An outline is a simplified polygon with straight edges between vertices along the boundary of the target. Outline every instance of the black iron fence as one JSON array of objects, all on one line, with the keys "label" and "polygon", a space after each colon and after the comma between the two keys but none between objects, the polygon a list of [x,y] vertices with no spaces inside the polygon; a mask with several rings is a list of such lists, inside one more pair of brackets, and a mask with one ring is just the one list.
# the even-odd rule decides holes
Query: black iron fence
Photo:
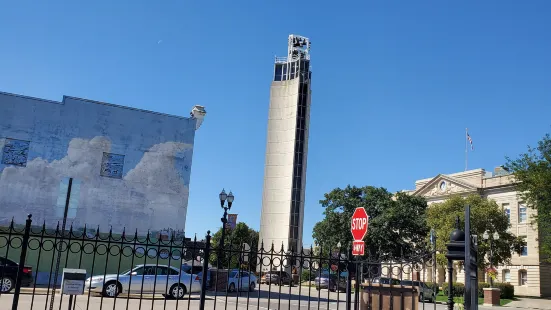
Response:
[{"label": "black iron fence", "polygon": [[293,252],[257,244],[257,240],[226,240],[225,246],[211,245],[210,232],[205,235],[204,240],[188,239],[183,236],[129,233],[101,232],[99,228],[67,229],[60,227],[51,230],[45,226],[33,226],[30,215],[24,226],[13,222],[7,227],[0,227],[0,304],[7,309],[9,304],[14,309],[152,309],[401,309],[436,309],[438,285],[432,283],[434,276],[433,252],[420,253],[411,257],[386,257],[379,253],[377,258],[351,256],[348,248],[333,249],[320,247]]}]

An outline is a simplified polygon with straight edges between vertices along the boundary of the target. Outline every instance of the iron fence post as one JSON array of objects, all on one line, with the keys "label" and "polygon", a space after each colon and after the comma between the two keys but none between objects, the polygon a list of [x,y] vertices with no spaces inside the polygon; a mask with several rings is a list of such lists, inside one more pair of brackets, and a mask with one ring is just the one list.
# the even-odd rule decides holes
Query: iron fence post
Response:
[{"label": "iron fence post", "polygon": [[[363,270],[362,263],[358,263],[358,260],[356,256],[355,263],[355,271],[356,269],[355,276],[356,281],[355,286],[355,291],[354,310],[358,310],[360,305],[360,297],[361,277],[361,273]],[[360,268],[357,267],[360,266]]]},{"label": "iron fence post", "polygon": [[204,310],[205,308],[205,302],[207,285],[208,275],[209,270],[208,269],[208,265],[210,254],[210,242],[211,240],[210,231],[207,231],[206,241],[204,253],[202,271],[201,286],[200,305],[199,309]]},{"label": "iron fence post", "polygon": [[31,225],[32,221],[32,216],[30,213],[27,218],[26,223],[25,230],[21,247],[21,251],[16,282],[12,306],[12,310],[17,310],[21,286],[22,275],[25,262],[26,258],[27,249],[30,236]]},{"label": "iron fence post", "polygon": [[436,245],[436,241],[437,237],[435,232],[433,232],[432,248],[433,252],[432,253],[432,275],[433,273],[432,278],[433,280],[431,285],[433,289],[433,301],[434,310],[436,310],[436,297],[438,293],[436,288],[435,290],[435,283],[438,283],[437,276],[437,268],[436,251],[437,253]]},{"label": "iron fence post", "polygon": [[352,300],[351,301],[352,293],[352,280],[351,273],[352,265],[351,261],[352,255],[352,248],[350,247],[347,258],[347,264],[348,274],[347,278],[346,295],[346,310],[352,310],[351,306]]},{"label": "iron fence post", "polygon": [[454,300],[453,281],[453,261],[450,259],[448,259],[448,306],[448,310],[453,310],[454,306]]}]

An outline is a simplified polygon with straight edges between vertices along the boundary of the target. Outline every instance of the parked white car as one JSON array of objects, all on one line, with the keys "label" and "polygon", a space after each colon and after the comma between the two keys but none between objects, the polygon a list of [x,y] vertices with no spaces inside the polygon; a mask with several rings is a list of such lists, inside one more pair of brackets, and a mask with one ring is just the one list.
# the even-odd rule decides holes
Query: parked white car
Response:
[{"label": "parked white car", "polygon": [[88,291],[100,293],[107,297],[114,297],[122,293],[138,294],[142,293],[149,294],[155,293],[178,299],[182,298],[187,294],[201,292],[201,283],[198,275],[191,275],[171,266],[161,265],[147,264],[145,265],[138,265],[131,270],[118,274],[111,274],[103,276],[95,276],[91,277],[86,280],[86,291]]},{"label": "parked white car", "polygon": [[256,287],[257,279],[255,275],[251,273],[244,271],[239,272],[238,270],[231,270],[229,274],[228,285],[228,291],[233,292],[237,290],[242,291],[254,291],[255,287]]}]

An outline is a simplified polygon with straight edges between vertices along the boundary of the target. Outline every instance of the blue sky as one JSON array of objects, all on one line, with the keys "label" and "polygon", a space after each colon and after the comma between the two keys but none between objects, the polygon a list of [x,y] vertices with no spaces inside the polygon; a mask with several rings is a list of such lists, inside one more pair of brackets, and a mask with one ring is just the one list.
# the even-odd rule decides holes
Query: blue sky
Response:
[{"label": "blue sky", "polygon": [[200,233],[220,226],[219,191],[232,189],[236,197],[233,209],[242,221],[255,228],[259,228],[269,93],[274,55],[285,56],[287,36],[292,32],[312,39],[313,89],[306,197],[305,244],[310,244],[312,226],[323,217],[318,201],[331,189],[349,184],[383,186],[392,191],[413,188],[415,180],[464,170],[465,127],[469,128],[476,150],[469,156],[469,167],[491,169],[503,163],[505,155],[515,156],[537,142],[551,127],[551,1],[351,1],[91,1],[0,1],[0,91],[58,100],[67,95],[185,116],[195,104],[205,105],[209,115],[196,135],[186,233]]}]

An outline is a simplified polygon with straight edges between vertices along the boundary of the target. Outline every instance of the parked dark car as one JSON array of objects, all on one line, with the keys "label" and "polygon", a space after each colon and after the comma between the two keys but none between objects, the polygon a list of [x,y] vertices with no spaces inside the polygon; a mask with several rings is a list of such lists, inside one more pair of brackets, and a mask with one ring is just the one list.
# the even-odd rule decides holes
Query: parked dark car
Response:
[{"label": "parked dark car", "polygon": [[[0,291],[3,293],[11,292],[10,291],[15,288],[16,281],[18,270],[19,265],[11,260],[6,258],[0,257]],[[24,266],[21,280],[21,284],[24,288],[30,286],[33,282],[32,267],[28,266]]]},{"label": "parked dark car", "polygon": [[334,292],[338,291],[341,292],[346,292],[346,285],[347,287],[346,278],[344,277],[339,277],[336,275],[321,275],[315,279],[316,290],[325,289],[329,289],[329,291]]},{"label": "parked dark car", "polygon": [[293,286],[294,284],[292,277],[287,272],[283,271],[272,271],[265,274],[264,279],[265,283],[269,285],[271,284],[280,285],[288,285]]},{"label": "parked dark car", "polygon": [[436,297],[434,296],[436,295],[433,289],[427,285],[423,282],[418,281],[402,280],[400,285],[407,286],[413,286],[418,288],[419,292],[419,301],[428,300],[431,302],[434,302]]},{"label": "parked dark car", "polygon": [[397,285],[400,285],[400,280],[392,278],[378,277],[376,278],[372,279],[371,283],[376,284]]}]

